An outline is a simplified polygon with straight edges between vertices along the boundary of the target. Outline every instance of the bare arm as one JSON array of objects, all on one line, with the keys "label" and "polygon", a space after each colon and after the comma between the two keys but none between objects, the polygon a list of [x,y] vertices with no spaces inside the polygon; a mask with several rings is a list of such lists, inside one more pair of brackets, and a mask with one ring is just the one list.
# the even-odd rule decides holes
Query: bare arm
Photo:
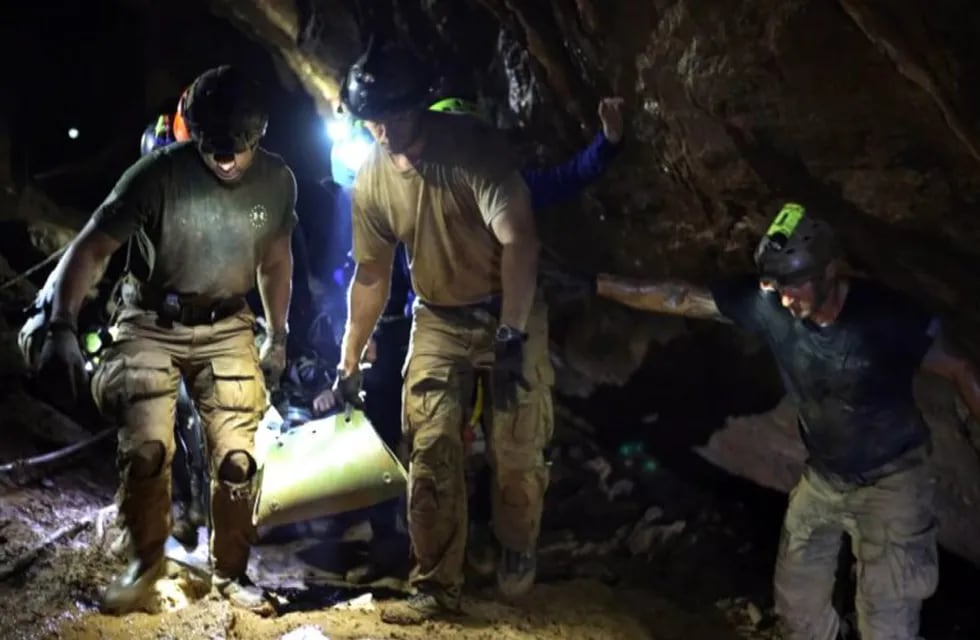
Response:
[{"label": "bare arm", "polygon": [[287,329],[288,310],[291,296],[293,262],[290,234],[284,234],[270,244],[257,270],[257,282],[266,320],[271,334],[284,334]]},{"label": "bare arm", "polygon": [[345,375],[349,375],[356,370],[376,324],[383,310],[389,294],[391,275],[391,263],[377,262],[364,262],[356,265],[348,296],[348,320],[341,346],[341,367]]},{"label": "bare arm", "polygon": [[509,201],[507,208],[494,218],[491,223],[492,231],[503,247],[501,261],[502,305],[500,323],[524,331],[534,300],[536,289],[538,258],[540,246],[527,192],[523,190]]},{"label": "bare arm", "polygon": [[961,396],[975,418],[980,419],[980,377],[974,364],[956,349],[940,332],[924,358],[921,365],[922,369],[941,376],[953,383],[957,388]]},{"label": "bare arm", "polygon": [[707,288],[676,280],[666,280],[655,281],[634,279],[605,274],[597,276],[596,291],[599,296],[613,300],[630,307],[640,310],[722,322],[730,322],[719,310],[711,293]]},{"label": "bare arm", "polygon": [[59,266],[61,273],[56,282],[52,305],[52,321],[66,322],[75,327],[78,314],[87,292],[104,274],[109,258],[123,244],[107,234],[96,229],[94,224],[91,220],[72,242]]}]

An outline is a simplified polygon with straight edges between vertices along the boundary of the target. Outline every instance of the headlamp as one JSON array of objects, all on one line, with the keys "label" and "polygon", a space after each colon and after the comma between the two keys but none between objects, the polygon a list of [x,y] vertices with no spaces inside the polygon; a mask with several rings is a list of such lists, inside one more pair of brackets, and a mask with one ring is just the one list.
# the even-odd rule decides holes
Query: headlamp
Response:
[{"label": "headlamp", "polygon": [[352,186],[354,177],[370,152],[373,142],[370,134],[364,126],[362,121],[353,119],[345,115],[339,115],[328,121],[325,126],[327,135],[331,142],[331,159],[333,178],[335,182],[343,186]]}]

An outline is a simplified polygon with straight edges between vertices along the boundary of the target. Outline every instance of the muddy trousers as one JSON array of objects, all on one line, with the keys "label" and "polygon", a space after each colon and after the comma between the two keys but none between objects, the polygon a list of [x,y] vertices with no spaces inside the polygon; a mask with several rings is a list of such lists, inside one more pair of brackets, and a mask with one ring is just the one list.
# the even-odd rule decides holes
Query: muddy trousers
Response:
[{"label": "muddy trousers", "polygon": [[850,537],[857,568],[856,609],[861,640],[915,640],[918,636],[921,602],[933,594],[938,582],[938,560],[935,522],[932,499],[933,490],[928,463],[884,477],[869,486],[848,486],[825,477],[809,467],[791,494],[782,532],[774,582],[776,610],[785,640],[834,640],[838,637],[839,618],[831,602],[843,532]]},{"label": "muddy trousers", "polygon": [[[409,445],[409,526],[414,564],[410,580],[415,587],[436,587],[457,598],[462,584],[467,528],[467,502],[462,433],[470,412],[477,372],[492,367],[496,321],[485,314],[438,310],[416,305],[403,391],[403,430]],[[547,310],[541,302],[534,306],[527,328],[529,337],[524,347],[524,374],[530,389],[518,389],[518,403],[512,411],[494,413],[488,397],[488,457],[493,470],[492,491],[492,515],[494,531],[502,546],[518,551],[532,550],[537,542],[548,475],[543,451],[553,432],[552,397],[553,373],[547,353]]]},{"label": "muddy trousers", "polygon": [[124,308],[117,323],[117,339],[93,379],[94,396],[102,412],[120,424],[117,464],[121,476],[117,500],[122,526],[130,533],[134,555],[142,561],[153,561],[161,555],[171,527],[171,470],[175,449],[174,422],[179,383],[183,377],[202,421],[210,467],[212,528],[210,544],[215,575],[234,578],[245,573],[250,545],[256,536],[251,524],[252,484],[256,469],[253,456],[254,436],[267,400],[253,333],[254,316],[246,311],[209,325],[191,326],[158,323],[156,313]]}]

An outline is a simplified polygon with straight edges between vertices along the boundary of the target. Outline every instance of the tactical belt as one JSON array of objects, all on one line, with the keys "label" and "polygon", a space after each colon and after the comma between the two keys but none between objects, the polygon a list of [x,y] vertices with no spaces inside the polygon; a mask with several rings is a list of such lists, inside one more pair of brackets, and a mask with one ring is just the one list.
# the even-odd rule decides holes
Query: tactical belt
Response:
[{"label": "tactical belt", "polygon": [[928,461],[932,449],[931,444],[924,444],[907,451],[897,458],[874,469],[865,472],[854,474],[839,474],[822,469],[818,469],[819,474],[832,484],[845,489],[848,488],[869,486],[889,476],[920,466]]},{"label": "tactical belt", "polygon": [[191,294],[182,294],[162,290],[143,282],[137,282],[135,288],[136,298],[133,302],[142,309],[156,312],[163,320],[189,326],[212,324],[232,316],[246,308],[247,304],[244,297],[236,297],[218,301]]},{"label": "tactical belt", "polygon": [[452,306],[436,305],[416,298],[416,304],[424,307],[439,316],[449,320],[470,324],[484,325],[489,324],[496,324],[499,320],[501,309],[501,296],[493,296],[482,301],[468,305]]}]

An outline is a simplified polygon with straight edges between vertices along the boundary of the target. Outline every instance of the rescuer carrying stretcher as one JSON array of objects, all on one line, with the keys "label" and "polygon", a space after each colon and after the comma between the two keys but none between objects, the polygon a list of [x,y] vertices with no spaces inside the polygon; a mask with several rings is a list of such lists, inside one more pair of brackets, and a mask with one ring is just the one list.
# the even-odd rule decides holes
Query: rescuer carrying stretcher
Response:
[{"label": "rescuer carrying stretcher", "polygon": [[[76,318],[85,292],[101,272],[108,257],[129,242],[130,262],[121,306],[114,317],[116,339],[92,379],[93,396],[102,411],[120,424],[118,459],[120,482],[117,499],[121,521],[131,539],[132,562],[105,590],[102,609],[118,613],[136,609],[164,568],[164,543],[170,531],[171,463],[175,449],[173,423],[179,381],[184,380],[203,423],[210,460],[213,576],[212,588],[238,606],[261,612],[272,611],[263,593],[248,581],[245,572],[254,531],[250,519],[256,465],[253,452],[255,430],[268,403],[264,380],[276,380],[284,367],[292,260],[289,240],[295,221],[295,181],[284,161],[258,147],[268,122],[260,88],[234,68],[223,66],[203,72],[188,89],[183,114],[192,141],[173,144],[148,154],[129,168],[69,248],[56,290],[38,374],[48,388],[77,398],[85,379],[77,338]],[[269,329],[260,351],[254,344],[254,317],[244,298],[257,281]]]},{"label": "rescuer carrying stretcher", "polygon": [[502,546],[497,582],[504,594],[517,595],[530,589],[536,573],[535,550],[548,474],[542,451],[552,435],[551,387],[553,374],[547,351],[547,314],[536,292],[538,241],[527,187],[520,175],[518,160],[500,133],[473,119],[428,111],[431,79],[422,61],[405,47],[372,43],[346,76],[341,95],[350,114],[364,121],[377,142],[358,173],[353,192],[353,250],[356,266],[349,296],[349,310],[337,388],[343,402],[360,405],[361,359],[386,300],[396,246],[401,241],[406,246],[415,300],[410,352],[405,365],[403,423],[410,450],[408,517],[414,566],[410,577],[419,594],[385,609],[381,617],[392,623],[416,623],[459,607],[467,529],[462,433],[478,370],[492,371],[489,452],[494,474],[492,493],[494,531]]}]

